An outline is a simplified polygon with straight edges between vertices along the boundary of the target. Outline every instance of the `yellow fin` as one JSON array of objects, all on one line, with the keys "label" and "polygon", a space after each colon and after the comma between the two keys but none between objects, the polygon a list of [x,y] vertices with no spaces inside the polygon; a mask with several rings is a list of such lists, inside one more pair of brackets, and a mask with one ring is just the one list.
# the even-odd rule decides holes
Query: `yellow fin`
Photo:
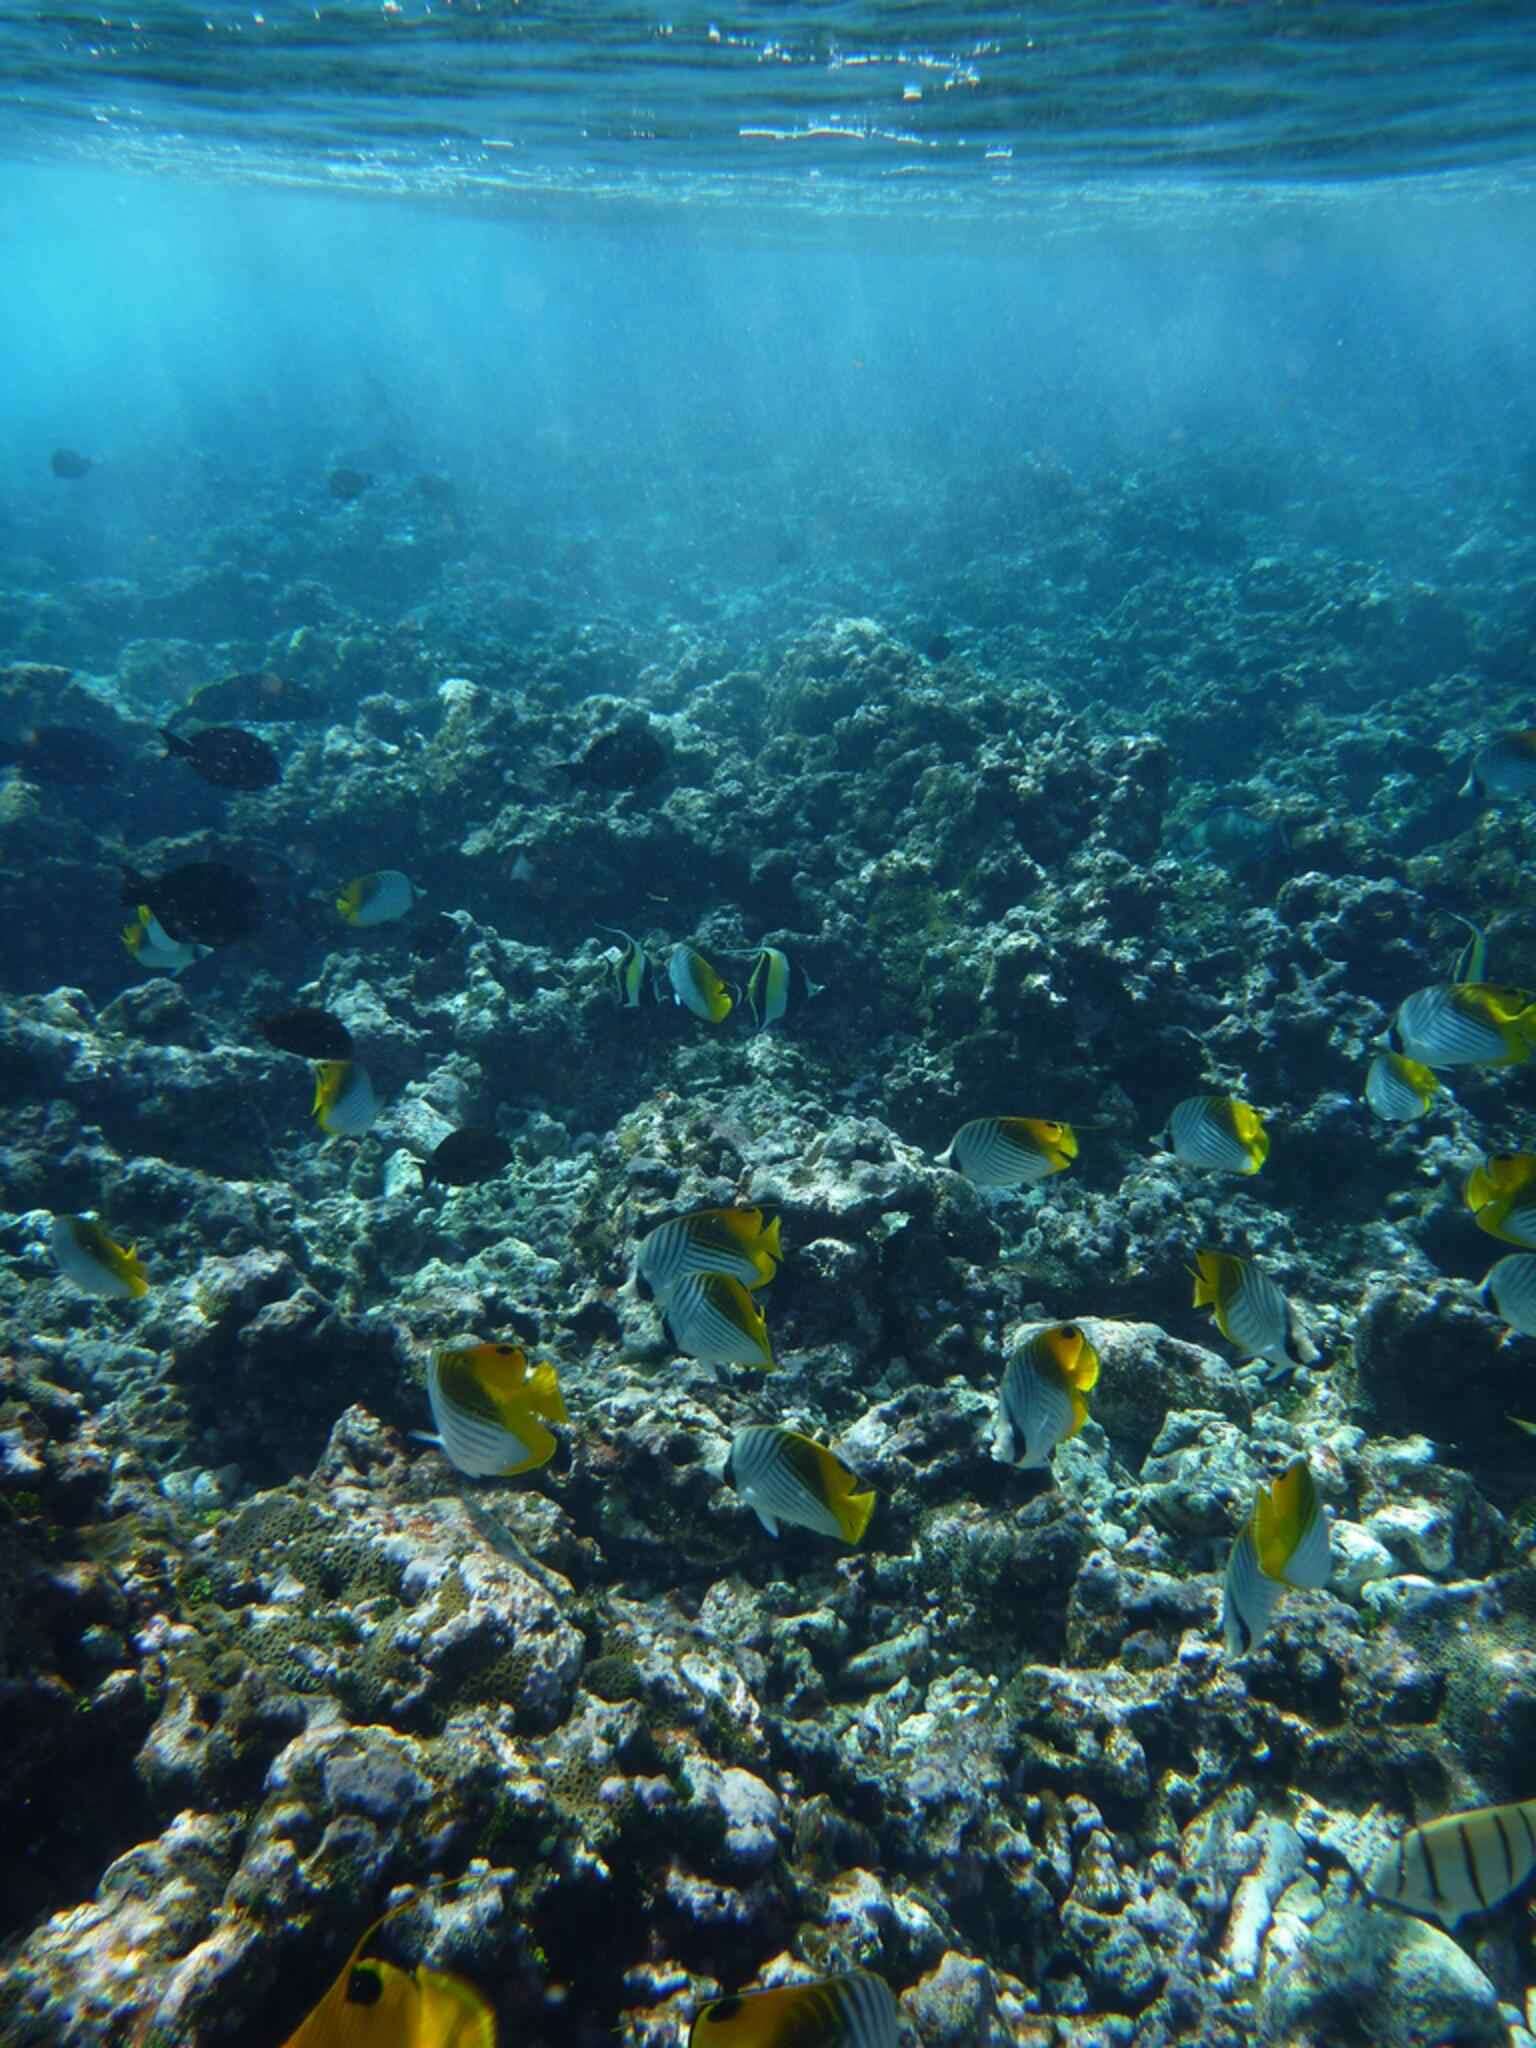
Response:
[{"label": "yellow fin", "polygon": [[1253,1526],[1253,1541],[1260,1569],[1269,1579],[1282,1580],[1307,1526],[1318,1510],[1315,1486],[1308,1461],[1299,1457],[1267,1488],[1261,1488],[1257,1497]]}]

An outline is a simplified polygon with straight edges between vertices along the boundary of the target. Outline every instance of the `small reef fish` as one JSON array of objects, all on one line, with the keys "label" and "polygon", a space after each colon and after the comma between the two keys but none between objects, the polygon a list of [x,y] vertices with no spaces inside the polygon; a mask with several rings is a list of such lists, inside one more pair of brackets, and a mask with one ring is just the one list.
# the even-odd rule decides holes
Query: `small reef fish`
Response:
[{"label": "small reef fish", "polygon": [[1173,1109],[1169,1122],[1171,1149],[1182,1162],[1212,1170],[1249,1175],[1257,1173],[1265,1163],[1271,1146],[1268,1132],[1258,1112],[1242,1100],[1228,1095],[1208,1094],[1185,1098]]},{"label": "small reef fish", "polygon": [[1500,1317],[1519,1335],[1536,1337],[1536,1256],[1518,1253],[1503,1257],[1492,1267],[1482,1284],[1481,1292],[1489,1300]]},{"label": "small reef fish", "polygon": [[745,993],[757,1027],[761,1029],[781,1019],[786,1013],[789,1003],[791,972],[788,956],[779,948],[765,946],[756,954],[748,976]]},{"label": "small reef fish", "polygon": [[884,1979],[861,1969],[809,1982],[719,1998],[702,2007],[690,2028],[688,2048],[898,2048],[899,2028],[896,2001]]},{"label": "small reef fish", "polygon": [[245,719],[260,723],[275,723],[319,717],[324,709],[321,699],[306,686],[268,671],[238,672],[199,687],[176,715],[189,713],[200,719],[218,721]]},{"label": "small reef fish", "polygon": [[1099,1380],[1100,1355],[1077,1324],[1064,1324],[1035,1332],[1017,1348],[1008,1363],[999,1391],[995,1438],[996,1457],[1026,1470],[1046,1469],[1057,1446],[1077,1434],[1089,1416],[1086,1395]]},{"label": "small reef fish", "polygon": [[1453,983],[1481,983],[1485,981],[1489,936],[1489,932],[1455,912],[1448,912],[1450,916],[1473,935],[1458,952],[1451,977]]},{"label": "small reef fish", "polygon": [[489,1180],[503,1172],[512,1163],[512,1147],[491,1127],[471,1125],[451,1132],[436,1146],[423,1167],[424,1181],[461,1188]]},{"label": "small reef fish", "polygon": [[393,1913],[387,1913],[366,1930],[328,1991],[284,2044],[284,2048],[497,2048],[497,2024],[493,2008],[471,1984],[455,1975],[422,1964],[408,1970],[379,1958],[362,1959],[363,1950]]},{"label": "small reef fish", "polygon": [[[755,955],[748,976],[745,993],[757,1028],[762,1029],[782,1019],[788,1009],[793,989],[793,970],[787,955],[779,948],[764,945]],[[806,1001],[825,991],[825,985],[816,983],[801,969]]]},{"label": "small reef fish", "polygon": [[1290,1309],[1283,1291],[1256,1262],[1233,1254],[1207,1249],[1196,1253],[1193,1306],[1210,1308],[1217,1328],[1246,1358],[1257,1358],[1286,1371],[1300,1362],[1290,1351]]},{"label": "small reef fish", "polygon": [[1170,850],[1183,858],[1203,855],[1219,865],[1238,870],[1259,866],[1290,853],[1290,846],[1283,825],[1229,805],[1218,806],[1175,838]]},{"label": "small reef fish", "polygon": [[1480,795],[1490,798],[1524,798],[1536,793],[1536,727],[1502,733],[1473,756],[1467,780],[1460,790],[1461,796]]},{"label": "small reef fish", "polygon": [[57,448],[51,453],[50,466],[52,474],[57,478],[68,480],[79,480],[88,474],[93,466],[91,459],[70,448]]},{"label": "small reef fish", "polygon": [[1536,1867],[1536,1799],[1453,1814],[1407,1830],[1396,1846],[1379,1857],[1365,1884],[1374,1899],[1453,1928],[1467,1915],[1494,1909],[1524,1885]]},{"label": "small reef fish", "polygon": [[945,1150],[936,1156],[936,1164],[952,1167],[979,1187],[995,1189],[1032,1186],[1068,1168],[1078,1153],[1078,1142],[1072,1125],[1033,1117],[986,1117],[965,1123]]},{"label": "small reef fish", "polygon": [[336,908],[342,919],[355,928],[371,927],[398,920],[409,913],[416,899],[416,893],[408,877],[399,870],[380,870],[356,877],[345,885],[336,899]]},{"label": "small reef fish", "polygon": [[257,1028],[272,1048],[310,1060],[324,1062],[349,1060],[352,1056],[353,1042],[349,1030],[332,1012],[316,1006],[300,1006],[283,1012],[269,1014],[257,1020]]},{"label": "small reef fish", "polygon": [[427,1368],[427,1392],[441,1448],[453,1464],[471,1478],[510,1477],[546,1465],[557,1447],[547,1423],[569,1421],[554,1366],[546,1363],[530,1370],[522,1348],[509,1344],[483,1343],[474,1346],[436,1351]]},{"label": "small reef fish", "polygon": [[1460,1065],[1512,1065],[1528,1060],[1536,1043],[1536,993],[1498,984],[1468,982],[1435,985],[1415,992],[1400,1005],[1393,1022],[1403,1051],[1411,1058],[1433,1068]]},{"label": "small reef fish", "polygon": [[181,759],[206,782],[218,787],[241,791],[256,791],[274,786],[282,776],[281,760],[267,742],[234,726],[204,728],[190,735],[179,734],[167,726],[159,732],[168,756]]},{"label": "small reef fish", "polygon": [[1464,1197],[1478,1227],[1493,1237],[1521,1249],[1536,1251],[1536,1154],[1518,1153],[1488,1156],[1469,1176]]},{"label": "small reef fish", "polygon": [[771,1536],[776,1537],[784,1521],[857,1545],[865,1532],[877,1497],[873,1490],[859,1491],[859,1479],[834,1453],[814,1440],[782,1425],[749,1425],[734,1436],[725,1472]]},{"label": "small reef fish", "polygon": [[1263,1639],[1284,1586],[1318,1590],[1327,1583],[1331,1569],[1329,1520],[1318,1498],[1309,1463],[1303,1454],[1294,1459],[1269,1487],[1259,1487],[1254,1510],[1234,1541],[1224,1579],[1223,1624],[1227,1655],[1235,1657],[1249,1654]]},{"label": "small reef fish", "polygon": [[623,949],[610,948],[605,957],[610,961],[616,994],[622,1008],[640,1008],[648,965],[646,954],[638,941],[620,928],[598,926],[602,930],[610,932],[626,941]]},{"label": "small reef fish", "polygon": [[13,741],[0,741],[0,766],[12,766],[22,778],[35,782],[80,787],[103,784],[117,778],[124,765],[124,755],[107,740],[83,727],[42,724],[31,727]]},{"label": "small reef fish", "polygon": [[668,960],[667,973],[675,1002],[706,1021],[719,1024],[733,1008],[734,998],[714,968],[702,954],[684,942],[674,946]]},{"label": "small reef fish", "polygon": [[187,967],[208,956],[214,950],[206,945],[173,940],[156,918],[148,905],[138,905],[136,919],[122,929],[122,942],[137,964],[147,971],[177,975]]},{"label": "small reef fish", "polygon": [[315,1065],[315,1090],[311,1113],[327,1136],[360,1137],[370,1128],[378,1113],[380,1105],[370,1077],[365,1068],[355,1061],[322,1061]]},{"label": "small reef fish", "polygon": [[330,472],[327,480],[330,496],[341,502],[352,502],[373,484],[372,476],[354,468],[342,466]]},{"label": "small reef fish", "polygon": [[774,1361],[764,1315],[742,1282],[729,1273],[711,1272],[683,1274],[669,1289],[663,1303],[663,1319],[676,1349],[704,1364],[719,1365],[735,1364],[773,1370]]},{"label": "small reef fish", "polygon": [[126,867],[120,901],[135,907],[147,904],[171,939],[216,947],[234,943],[251,935],[263,921],[262,893],[251,879],[223,861],[199,861],[182,864],[153,879]]},{"label": "small reef fish", "polygon": [[562,773],[573,783],[614,792],[643,788],[662,774],[669,762],[668,750],[647,722],[614,728],[597,736],[581,757],[559,765]]},{"label": "small reef fish", "polygon": [[639,1242],[631,1285],[643,1281],[663,1301],[685,1276],[717,1273],[731,1276],[752,1291],[772,1280],[782,1257],[780,1241],[781,1219],[776,1215],[766,1223],[760,1208],[705,1208],[660,1224]]},{"label": "small reef fish", "polygon": [[49,1242],[58,1269],[82,1292],[100,1299],[123,1300],[140,1298],[148,1292],[150,1284],[135,1250],[118,1244],[89,1215],[56,1214],[52,1219]]},{"label": "small reef fish", "polygon": [[1373,1113],[1385,1120],[1396,1122],[1414,1121],[1429,1111],[1443,1085],[1428,1066],[1402,1053],[1386,1051],[1376,1055],[1369,1065],[1364,1090],[1364,1098]]}]

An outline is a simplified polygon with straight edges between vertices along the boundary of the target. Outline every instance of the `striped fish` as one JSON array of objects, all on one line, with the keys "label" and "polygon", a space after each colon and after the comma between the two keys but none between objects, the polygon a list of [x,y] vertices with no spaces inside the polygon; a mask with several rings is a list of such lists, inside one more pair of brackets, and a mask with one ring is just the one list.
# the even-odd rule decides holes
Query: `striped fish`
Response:
[{"label": "striped fish", "polygon": [[856,1545],[864,1534],[876,1497],[873,1490],[859,1491],[857,1476],[825,1446],[782,1425],[751,1425],[741,1430],[733,1440],[725,1472],[771,1536],[777,1537],[780,1522],[790,1522]]},{"label": "striped fish", "polygon": [[621,1007],[640,1008],[648,962],[644,949],[636,939],[622,929],[600,925],[598,929],[612,933],[625,941],[624,948],[608,948],[605,958],[609,961],[615,992]]},{"label": "striped fish", "polygon": [[382,870],[360,876],[346,883],[336,899],[337,912],[347,922],[356,928],[369,927],[397,920],[407,914],[413,907],[417,893],[407,876],[399,870]]},{"label": "striped fish", "polygon": [[1374,1864],[1366,1888],[1379,1901],[1454,1928],[1465,1915],[1492,1910],[1522,1886],[1536,1867],[1536,1799],[1449,1815],[1410,1830]]},{"label": "striped fish", "polygon": [[314,1066],[315,1090],[311,1114],[328,1137],[360,1137],[369,1129],[379,1112],[378,1097],[366,1069],[357,1061],[318,1061]]},{"label": "striped fish", "polygon": [[1501,733],[1473,755],[1467,780],[1460,790],[1462,796],[1481,794],[1492,798],[1509,797],[1524,798],[1536,793],[1536,729],[1528,728]]},{"label": "striped fish", "polygon": [[1299,1455],[1269,1487],[1259,1487],[1254,1512],[1234,1541],[1225,1575],[1223,1620],[1227,1655],[1242,1656],[1256,1648],[1267,1631],[1280,1594],[1286,1586],[1315,1589],[1326,1585],[1331,1569],[1328,1517],[1318,1498],[1307,1458]]},{"label": "striped fish", "polygon": [[1232,1096],[1211,1094],[1185,1098],[1175,1107],[1169,1121],[1171,1150],[1183,1162],[1213,1170],[1249,1175],[1259,1172],[1268,1155],[1270,1140],[1261,1116],[1249,1105]]},{"label": "striped fish", "polygon": [[783,1017],[787,1010],[790,992],[791,971],[788,956],[780,949],[765,945],[757,954],[750,970],[746,988],[747,999],[758,1027],[763,1028]]},{"label": "striped fish", "polygon": [[91,1215],[56,1214],[52,1219],[49,1236],[50,1249],[60,1272],[85,1294],[102,1299],[124,1300],[142,1298],[151,1286],[135,1249],[114,1242]]},{"label": "striped fish", "polygon": [[740,1281],[727,1273],[688,1273],[675,1283],[664,1299],[664,1320],[673,1342],[680,1351],[703,1363],[715,1365],[738,1364],[773,1369],[774,1361],[764,1316],[754,1299]]},{"label": "striped fish", "polygon": [[897,2048],[899,2033],[896,2000],[884,1980],[870,1972],[859,1970],[806,1983],[719,1998],[702,2007],[690,2029],[689,2048]]},{"label": "striped fish", "polygon": [[1491,1302],[1499,1316],[1519,1335],[1536,1336],[1536,1257],[1529,1254],[1513,1254],[1498,1261],[1485,1278],[1481,1291]]},{"label": "striped fish", "polygon": [[1067,1168],[1078,1154],[1078,1141],[1070,1124],[1030,1117],[985,1117],[964,1124],[944,1152],[937,1155],[936,1164],[951,1166],[978,1186],[986,1188],[1030,1187]]},{"label": "striped fish", "polygon": [[1290,1350],[1290,1309],[1284,1293],[1255,1261],[1210,1249],[1197,1252],[1193,1306],[1210,1308],[1218,1330],[1247,1358],[1260,1358],[1278,1367],[1289,1368],[1299,1363]]},{"label": "striped fish", "polygon": [[1386,1121],[1411,1122],[1428,1112],[1442,1086],[1430,1067],[1401,1053],[1387,1051],[1379,1054],[1370,1062],[1364,1089],[1364,1097],[1372,1112]]},{"label": "striped fish", "polygon": [[524,1352],[515,1345],[488,1343],[437,1352],[428,1365],[427,1391],[442,1450],[458,1469],[473,1477],[509,1477],[544,1465],[553,1455],[557,1442],[545,1423],[568,1421],[554,1366],[545,1363],[530,1371]]},{"label": "striped fish", "polygon": [[714,1207],[695,1211],[657,1226],[642,1239],[637,1251],[634,1279],[645,1281],[657,1298],[664,1300],[681,1279],[691,1274],[722,1273],[732,1276],[751,1291],[773,1279],[781,1257],[779,1216],[765,1224],[761,1208]]},{"label": "striped fish", "polygon": [[718,1024],[728,1015],[734,1004],[734,998],[710,962],[699,951],[686,944],[680,943],[674,946],[668,960],[667,974],[675,1002],[707,1021]]},{"label": "striped fish", "polygon": [[1536,996],[1527,990],[1489,983],[1469,982],[1441,984],[1417,991],[1402,1002],[1393,1021],[1404,1054],[1431,1067],[1516,1064],[1530,1058],[1536,1029]]},{"label": "striped fish", "polygon": [[1536,1250],[1536,1154],[1521,1153],[1488,1156],[1470,1175],[1465,1190],[1465,1199],[1479,1228],[1491,1236],[1522,1249]]},{"label": "striped fish", "polygon": [[1019,1343],[1009,1361],[1000,1387],[995,1436],[996,1456],[1023,1469],[1045,1469],[1056,1446],[1079,1432],[1089,1413],[1085,1395],[1097,1382],[1101,1362],[1095,1349],[1079,1326],[1068,1324],[1037,1331]]}]

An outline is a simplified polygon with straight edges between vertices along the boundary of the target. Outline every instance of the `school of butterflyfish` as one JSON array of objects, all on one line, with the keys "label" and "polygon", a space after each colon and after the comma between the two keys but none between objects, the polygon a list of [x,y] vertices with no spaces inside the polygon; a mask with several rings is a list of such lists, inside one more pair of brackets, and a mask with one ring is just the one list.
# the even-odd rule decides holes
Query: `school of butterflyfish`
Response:
[{"label": "school of butterflyfish", "polygon": [[[781,1218],[746,1204],[696,1208],[653,1225],[637,1242],[624,1294],[652,1302],[675,1350],[702,1366],[771,1372],[775,1362],[762,1300],[782,1262]],[[1485,980],[1487,936],[1475,930],[1451,980],[1413,992],[1396,1009],[1392,1044],[1372,1055],[1362,1087],[1366,1106],[1385,1123],[1408,1124],[1428,1114],[1447,1090],[1438,1069],[1520,1065],[1536,1054],[1536,993]],[[477,1340],[435,1350],[424,1373],[434,1432],[420,1432],[467,1478],[511,1480],[548,1464],[570,1419],[553,1363],[532,1364],[518,1344]],[[1406,1830],[1360,1883],[1372,1898],[1451,1926],[1510,1897],[1536,1871],[1536,1800],[1452,1814]],[[365,1957],[375,1922],[288,2048],[495,2048],[494,2010],[478,1990],[452,1973]],[[1308,1457],[1298,1454],[1263,1485],[1233,1537],[1221,1585],[1221,1629],[1228,1658],[1247,1659],[1268,1635],[1284,1593],[1322,1590],[1330,1581],[1330,1523]],[[854,1971],[711,2000],[693,2019],[689,2048],[897,2048],[897,2009],[888,1985],[867,1971]],[[851,1547],[865,1539],[878,1497],[827,1443],[771,1418],[736,1431],[722,1473],[771,1538],[787,1523]],[[606,955],[613,993],[626,1010],[652,998],[717,1027],[743,1007],[763,1031],[821,990],[777,947],[756,948],[734,980],[694,944],[675,942],[658,961],[629,933],[607,926],[622,943]],[[1013,1345],[996,1395],[993,1455],[1024,1470],[1043,1471],[1088,1422],[1101,1356],[1078,1322],[1027,1329]],[[1317,1358],[1280,1286],[1257,1260],[1217,1245],[1193,1252],[1193,1300],[1242,1360],[1281,1376]],[[1467,1179],[1464,1201],[1477,1227],[1513,1250],[1492,1264],[1480,1293],[1513,1334],[1536,1337],[1536,1151],[1487,1155]],[[1072,1123],[1034,1115],[984,1115],[963,1123],[935,1161],[989,1192],[1030,1190],[1073,1167],[1080,1145]],[[324,1010],[297,1009],[263,1021],[268,1043],[311,1062],[314,1121],[327,1139],[360,1138],[376,1121],[381,1103],[342,1023]],[[1263,1113],[1235,1095],[1209,1091],[1178,1101],[1163,1128],[1170,1156],[1205,1175],[1254,1176],[1265,1166],[1272,1138]],[[114,1240],[94,1215],[54,1216],[49,1243],[57,1269],[84,1293],[119,1303],[140,1299],[152,1284],[137,1251]],[[166,926],[152,901],[138,903],[123,942],[141,968],[178,975],[225,938],[186,910],[186,888],[161,887]],[[420,895],[401,871],[380,869],[342,885],[334,907],[346,926],[363,930],[407,917]],[[1502,736],[1475,757],[1468,789],[1536,795],[1536,730]],[[506,1166],[506,1147],[491,1131],[465,1130],[443,1147],[442,1182],[455,1187]]]}]

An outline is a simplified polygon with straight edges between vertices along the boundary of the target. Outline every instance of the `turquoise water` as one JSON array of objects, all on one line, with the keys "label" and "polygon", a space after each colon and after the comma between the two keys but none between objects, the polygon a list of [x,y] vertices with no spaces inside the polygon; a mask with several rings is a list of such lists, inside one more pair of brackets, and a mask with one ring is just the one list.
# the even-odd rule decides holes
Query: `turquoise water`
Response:
[{"label": "turquoise water", "polygon": [[[860,1968],[883,1978],[920,2048],[1536,2048],[1536,1969],[1510,1818],[1424,1838],[1413,1827],[1530,1795],[1536,1708],[1531,1265],[1532,1220],[1536,946],[1529,905],[1536,670],[1536,37],[1526,4],[659,7],[387,4],[0,12],[0,1838],[0,2048],[260,2048],[289,2038],[388,1907],[379,1953],[453,1970],[514,2043],[677,2048],[719,1992]],[[544,1366],[525,1460],[497,1421],[445,1411],[482,1346]],[[721,1205],[762,1212],[702,1229],[693,1287],[626,1284],[652,1231]],[[1437,1930],[1393,1857],[1406,1840],[1451,1856],[1465,1920]],[[1260,1489],[1290,1489],[1292,1578],[1247,1533]],[[1442,1085],[1384,1060],[1411,996]],[[884,1996],[863,1986],[860,2024],[814,2047],[893,2048]],[[777,1467],[776,1424],[837,1452]],[[1246,1325],[1208,1290],[1249,1263]],[[361,2048],[451,2048],[406,2026]]]}]

